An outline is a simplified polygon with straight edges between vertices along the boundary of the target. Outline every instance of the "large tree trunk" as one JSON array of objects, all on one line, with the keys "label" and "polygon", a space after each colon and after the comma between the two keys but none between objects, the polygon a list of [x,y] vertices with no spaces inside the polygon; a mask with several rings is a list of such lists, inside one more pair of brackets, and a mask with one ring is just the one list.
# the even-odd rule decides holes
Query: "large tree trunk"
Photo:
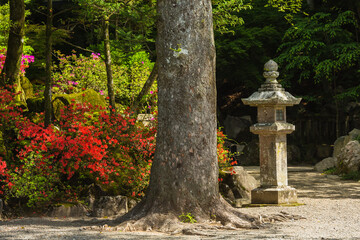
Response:
[{"label": "large tree trunk", "polygon": [[46,34],[46,70],[45,89],[44,93],[45,105],[45,121],[44,125],[46,129],[51,123],[52,107],[52,95],[51,91],[52,81],[51,77],[52,73],[52,37],[51,39],[52,33],[53,12],[52,5],[52,0],[48,0],[47,9],[47,13]]},{"label": "large tree trunk", "polygon": [[230,223],[238,227],[251,227],[250,221],[243,215],[235,210],[221,199],[218,187],[218,177],[219,171],[217,158],[216,117],[215,49],[213,32],[211,0],[179,0],[175,1],[163,0],[157,0],[158,18],[157,56],[159,72],[158,81],[158,129],[156,143],[156,150],[151,172],[150,183],[145,200],[140,203],[127,215],[121,219],[140,219],[127,229],[143,229],[154,228],[169,232],[179,227],[178,215],[191,213],[199,223],[215,218],[225,224]]},{"label": "large tree trunk", "polygon": [[109,18],[105,16],[104,21],[103,29],[104,35],[104,47],[105,61],[107,76],[107,83],[109,102],[110,107],[111,105],[111,111],[112,113],[112,109],[116,109],[115,104],[115,97],[113,83],[113,78],[111,64],[111,52],[110,48],[109,29]]},{"label": "large tree trunk", "polygon": [[157,52],[159,68],[158,84],[159,88],[158,95],[158,131],[155,158],[153,164],[149,189],[147,198],[154,203],[155,208],[174,212],[178,214],[190,212],[196,215],[210,216],[213,205],[219,201],[218,178],[219,171],[217,162],[216,115],[215,59],[215,49],[213,33],[211,0],[187,1],[158,1],[159,20],[158,25]]},{"label": "large tree trunk", "polygon": [[10,19],[11,23],[10,28],[8,42],[6,58],[5,63],[3,69],[1,73],[1,80],[0,82],[2,86],[8,85],[12,85],[17,84],[17,89],[21,88],[20,84],[20,80],[19,76],[20,70],[21,59],[23,51],[24,34],[25,14],[25,9],[24,0],[10,0]]}]

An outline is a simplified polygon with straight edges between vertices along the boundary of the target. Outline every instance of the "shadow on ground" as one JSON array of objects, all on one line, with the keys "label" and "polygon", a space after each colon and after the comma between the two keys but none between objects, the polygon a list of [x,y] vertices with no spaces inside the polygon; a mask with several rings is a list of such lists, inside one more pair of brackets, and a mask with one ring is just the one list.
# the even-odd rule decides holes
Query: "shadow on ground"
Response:
[{"label": "shadow on ground", "polygon": [[[330,199],[360,199],[360,182],[353,181],[347,180],[341,180],[338,176],[334,175],[327,175],[316,172],[313,169],[313,167],[288,167],[288,179],[289,185],[297,189],[299,198]],[[248,167],[243,167],[258,180],[260,179],[259,167],[253,166]]]},{"label": "shadow on ground", "polygon": [[303,198],[315,198],[322,199],[320,198],[333,199],[344,199],[348,198],[355,199],[360,199],[360,183],[355,181],[336,179],[331,178],[336,176],[329,175],[323,175],[316,172],[289,172],[289,185],[295,187],[298,191],[298,197]]}]

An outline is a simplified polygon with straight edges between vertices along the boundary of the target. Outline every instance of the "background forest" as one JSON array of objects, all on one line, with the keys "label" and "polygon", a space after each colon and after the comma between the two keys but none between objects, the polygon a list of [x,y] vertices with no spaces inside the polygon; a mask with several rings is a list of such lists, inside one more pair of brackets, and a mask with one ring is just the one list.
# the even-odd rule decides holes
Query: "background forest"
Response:
[{"label": "background forest", "polygon": [[[91,184],[98,184],[109,194],[115,195],[120,194],[135,198],[143,196],[147,186],[155,146],[157,89],[156,82],[157,73],[155,47],[156,33],[156,0],[130,0],[112,1],[90,0],[53,0],[50,9],[46,2],[38,0],[26,0],[25,22],[23,47],[18,86],[12,86],[2,83],[0,102],[0,155],[1,193],[9,200],[16,199],[30,207],[42,207],[63,201],[81,201]],[[260,0],[213,0],[213,7],[217,65],[218,122],[230,139],[226,140],[222,132],[218,131],[218,155],[220,166],[227,167],[236,164],[256,164],[256,139],[248,130],[249,126],[256,122],[256,110],[242,104],[241,99],[249,96],[260,87],[264,80],[262,75],[264,63],[273,58],[279,65],[280,76],[278,80],[294,96],[304,98],[299,106],[290,108],[288,121],[296,125],[297,130],[289,138],[290,162],[300,164],[313,164],[331,153],[331,145],[339,136],[344,135],[354,128],[360,128],[360,61],[359,27],[360,19],[360,3],[352,0],[339,1],[331,0],[284,1]],[[11,24],[9,20],[10,8],[7,1],[0,1],[0,66],[3,70],[10,47],[8,41]],[[246,145],[237,163],[230,155],[223,145]],[[239,118],[244,126],[242,130],[233,134],[227,125],[228,116]],[[145,117],[147,121],[136,121],[138,116]],[[252,154],[254,159],[247,157]]]}]

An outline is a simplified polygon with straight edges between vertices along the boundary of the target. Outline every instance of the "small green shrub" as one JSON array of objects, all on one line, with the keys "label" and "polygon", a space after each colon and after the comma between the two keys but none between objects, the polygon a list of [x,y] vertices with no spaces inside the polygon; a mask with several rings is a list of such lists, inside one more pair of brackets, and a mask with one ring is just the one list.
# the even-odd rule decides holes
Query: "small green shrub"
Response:
[{"label": "small green shrub", "polygon": [[335,167],[331,167],[333,168],[329,168],[327,169],[323,172],[324,174],[335,175],[337,174],[337,168]]},{"label": "small green shrub", "polygon": [[197,223],[197,221],[194,216],[190,213],[186,213],[188,214],[183,214],[179,216],[180,221],[184,223]]},{"label": "small green shrub", "polygon": [[346,180],[350,180],[359,181],[360,179],[360,172],[358,171],[356,172],[352,172],[342,175],[341,174],[341,179]]}]

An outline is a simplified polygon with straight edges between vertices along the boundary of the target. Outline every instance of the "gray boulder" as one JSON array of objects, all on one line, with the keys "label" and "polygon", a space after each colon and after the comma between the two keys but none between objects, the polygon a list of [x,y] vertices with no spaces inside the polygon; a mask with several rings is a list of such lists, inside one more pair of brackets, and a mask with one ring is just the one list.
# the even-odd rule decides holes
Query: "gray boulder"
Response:
[{"label": "gray boulder", "polygon": [[227,201],[234,205],[238,205],[239,199],[243,203],[251,203],[251,191],[259,186],[259,182],[255,178],[246,172],[243,167],[239,166],[235,166],[232,170],[236,172],[232,174],[229,171],[224,173],[223,181],[220,185],[220,190],[223,195]]},{"label": "gray boulder", "polygon": [[254,139],[254,140],[245,145],[245,146],[243,149],[243,153],[239,156],[238,157],[238,163],[244,166],[259,166],[259,143],[258,139]]},{"label": "gray boulder", "polygon": [[337,139],[334,143],[334,146],[333,157],[336,157],[336,159],[341,152],[342,148],[344,148],[347,143],[356,139],[360,136],[360,130],[355,128],[352,131],[351,130],[347,136],[342,136]]},{"label": "gray boulder", "polygon": [[317,145],[316,148],[316,156],[318,159],[322,159],[330,157],[332,153],[332,149],[330,145],[324,144],[320,144],[322,145]]},{"label": "gray boulder", "polygon": [[138,114],[137,119],[138,122],[140,122],[146,127],[148,126],[153,127],[155,123],[155,121],[153,121],[155,116],[152,114]]},{"label": "gray boulder", "polygon": [[327,157],[329,158],[326,158],[316,164],[314,168],[317,172],[323,172],[328,169],[331,168],[335,167],[336,165],[336,163],[337,159],[332,157]]},{"label": "gray boulder", "polygon": [[346,144],[345,142],[346,136],[342,136],[338,138],[334,143],[333,157],[336,158],[340,154],[341,150]]},{"label": "gray boulder", "polygon": [[100,186],[95,184],[91,184],[88,189],[88,193],[89,195],[86,201],[86,205],[87,205],[91,213],[89,215],[96,217],[110,217],[115,216],[122,215],[126,213],[133,207],[138,203],[135,200],[127,198],[126,196],[107,196]]},{"label": "gray boulder", "polygon": [[351,141],[347,143],[338,156],[337,167],[341,174],[342,173],[346,173],[355,172],[359,171],[360,167],[360,143],[357,141]]},{"label": "gray boulder", "polygon": [[349,131],[348,137],[349,135],[349,139],[353,140],[357,139],[360,135],[360,130],[355,128],[350,132]]},{"label": "gray boulder", "polygon": [[75,218],[84,217],[88,215],[88,210],[81,204],[61,204],[61,205],[53,207],[48,211],[47,215],[50,217],[56,217],[60,218],[65,217],[73,217]]},{"label": "gray boulder", "polygon": [[250,135],[250,133],[249,129],[252,123],[251,118],[250,116],[245,116],[239,117],[228,115],[227,115],[224,121],[224,129],[226,134],[228,138],[232,139],[236,139],[240,135]]},{"label": "gray boulder", "polygon": [[100,198],[96,199],[93,205],[92,213],[91,215],[95,217],[106,217],[117,216],[122,215],[128,212],[131,208],[135,206],[136,204],[135,200],[132,200],[124,196],[101,196]]}]

